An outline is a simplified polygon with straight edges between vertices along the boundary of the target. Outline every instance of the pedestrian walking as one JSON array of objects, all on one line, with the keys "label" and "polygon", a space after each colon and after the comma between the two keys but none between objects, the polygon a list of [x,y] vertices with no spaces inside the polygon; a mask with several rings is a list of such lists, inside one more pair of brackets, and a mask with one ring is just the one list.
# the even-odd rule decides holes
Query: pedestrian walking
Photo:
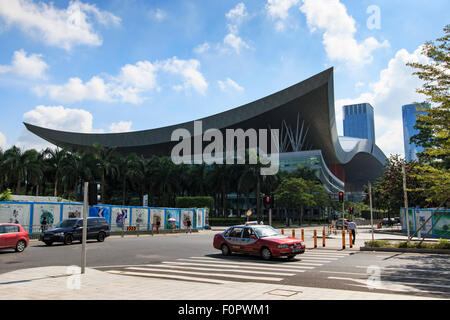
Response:
[{"label": "pedestrian walking", "polygon": [[157,234],[159,234],[159,230],[161,222],[159,221],[161,220],[157,220],[156,222],[156,226]]},{"label": "pedestrian walking", "polygon": [[41,231],[44,232],[46,230],[47,226],[47,217],[43,217],[42,221],[41,222]]},{"label": "pedestrian walking", "polygon": [[190,219],[187,219],[186,223],[187,229],[186,233],[191,233],[191,223]]},{"label": "pedestrian walking", "polygon": [[355,243],[356,235],[356,231],[357,227],[356,223],[351,220],[350,220],[347,227],[350,232],[351,230],[352,236],[352,240],[354,246]]}]

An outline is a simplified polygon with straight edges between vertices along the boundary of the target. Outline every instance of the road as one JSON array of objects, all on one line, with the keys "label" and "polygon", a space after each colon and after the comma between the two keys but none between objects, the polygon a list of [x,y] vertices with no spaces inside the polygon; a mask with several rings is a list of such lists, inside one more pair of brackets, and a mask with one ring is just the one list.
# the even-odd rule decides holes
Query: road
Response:
[{"label": "road", "polygon": [[[450,298],[450,255],[366,252],[325,249],[310,249],[290,262],[284,259],[275,259],[271,261],[264,261],[257,257],[238,255],[225,257],[211,246],[214,232],[205,231],[200,233],[184,234],[127,236],[123,238],[116,236],[107,238],[105,242],[88,241],[87,257],[88,267],[117,274],[145,277],[221,284],[229,281],[274,283],[298,286],[387,293],[396,293],[443,298]],[[22,253],[16,253],[10,250],[0,250],[0,274],[19,269],[48,266],[61,266],[80,265],[81,245],[77,243],[68,246],[55,244],[49,248],[38,241],[32,241],[27,249]]]}]

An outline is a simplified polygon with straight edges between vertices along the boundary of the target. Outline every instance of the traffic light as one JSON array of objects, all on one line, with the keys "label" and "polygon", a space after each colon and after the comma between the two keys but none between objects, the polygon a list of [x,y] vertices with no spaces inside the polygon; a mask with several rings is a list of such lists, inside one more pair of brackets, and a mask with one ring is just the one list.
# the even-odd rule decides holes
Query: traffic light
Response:
[{"label": "traffic light", "polygon": [[344,193],[343,192],[339,192],[339,202],[342,203],[344,202]]},{"label": "traffic light", "polygon": [[353,207],[350,207],[349,210],[350,214],[353,214]]},{"label": "traffic light", "polygon": [[97,205],[100,200],[101,202],[101,184],[99,184],[95,182],[90,182],[88,186],[88,204],[91,206]]},{"label": "traffic light", "polygon": [[271,207],[273,204],[273,197],[271,196],[264,196],[263,199],[264,207],[267,209],[271,208]]}]

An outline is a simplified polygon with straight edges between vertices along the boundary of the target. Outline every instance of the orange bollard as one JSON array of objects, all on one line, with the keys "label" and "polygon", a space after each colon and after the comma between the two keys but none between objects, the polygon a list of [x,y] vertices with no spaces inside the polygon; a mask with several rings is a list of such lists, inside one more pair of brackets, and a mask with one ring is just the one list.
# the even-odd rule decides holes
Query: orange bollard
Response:
[{"label": "orange bollard", "polygon": [[326,245],[325,240],[325,229],[323,229],[322,237],[323,243],[323,247],[325,247],[325,243]]},{"label": "orange bollard", "polygon": [[292,229],[292,238],[295,238],[295,229]]},{"label": "orange bollard", "polygon": [[304,243],[304,229],[301,229],[301,238]]},{"label": "orange bollard", "polygon": [[353,244],[352,239],[352,234],[350,230],[348,231],[349,235],[349,245],[351,249]]},{"label": "orange bollard", "polygon": [[284,236],[284,229],[281,229],[281,232]]},{"label": "orange bollard", "polygon": [[317,232],[318,231],[314,230],[314,248],[317,248]]},{"label": "orange bollard", "polygon": [[345,249],[345,230],[342,230],[342,248]]}]

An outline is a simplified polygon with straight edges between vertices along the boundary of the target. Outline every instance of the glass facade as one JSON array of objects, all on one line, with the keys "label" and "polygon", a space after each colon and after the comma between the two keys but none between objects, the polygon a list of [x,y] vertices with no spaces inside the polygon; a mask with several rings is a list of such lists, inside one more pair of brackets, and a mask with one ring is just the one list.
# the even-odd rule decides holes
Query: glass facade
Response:
[{"label": "glass facade", "polygon": [[348,105],[343,106],[344,117],[343,122],[344,136],[358,138],[363,139],[367,139],[375,143],[374,116],[374,111],[372,106],[368,103],[364,103],[360,104]]},{"label": "glass facade", "polygon": [[423,148],[412,143],[410,143],[410,138],[418,133],[418,130],[414,128],[416,121],[418,115],[427,113],[424,111],[417,111],[416,109],[418,106],[428,108],[431,106],[427,103],[422,103],[418,105],[414,104],[403,105],[402,108],[403,132],[404,138],[404,146],[405,158],[407,162],[417,160],[417,153],[423,152]]}]

